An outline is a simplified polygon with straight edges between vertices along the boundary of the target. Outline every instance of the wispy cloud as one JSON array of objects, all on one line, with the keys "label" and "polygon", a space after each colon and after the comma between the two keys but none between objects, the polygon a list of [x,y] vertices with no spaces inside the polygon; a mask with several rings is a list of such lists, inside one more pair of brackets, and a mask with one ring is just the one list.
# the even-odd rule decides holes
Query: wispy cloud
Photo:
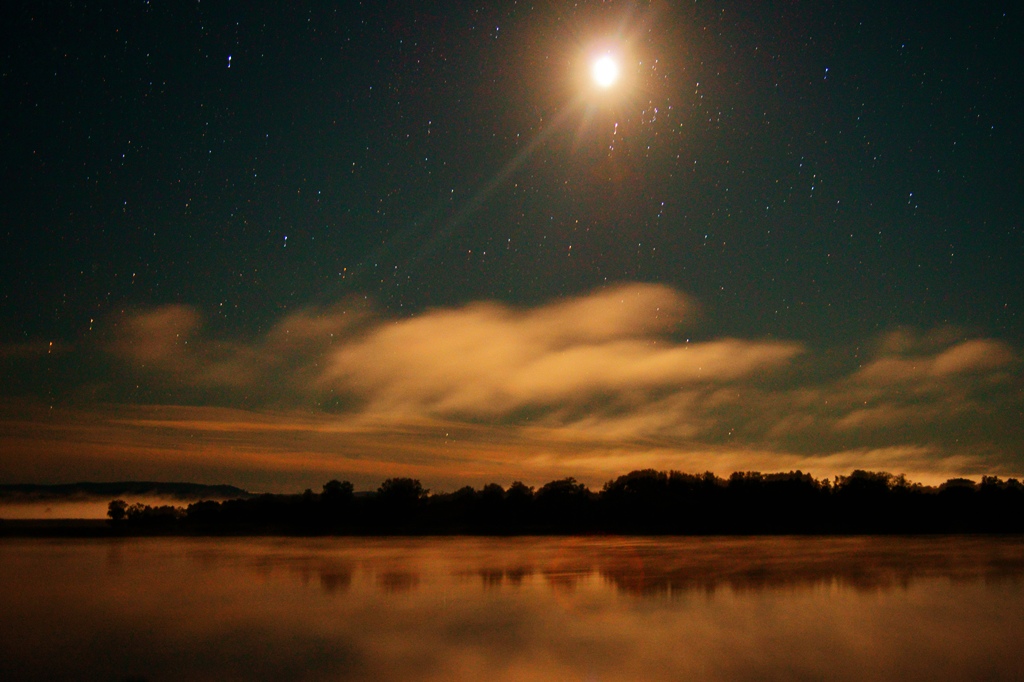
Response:
[{"label": "wispy cloud", "polygon": [[366,397],[371,410],[391,413],[395,411],[491,418],[526,409],[566,411],[585,405],[629,405],[652,393],[681,390],[697,384],[716,385],[783,368],[802,350],[799,344],[728,339],[699,343],[675,341],[668,335],[685,320],[690,306],[685,297],[665,287],[635,284],[523,312],[490,303],[432,313],[413,319],[377,326],[361,338],[328,354],[322,384],[335,389],[354,391]]}]

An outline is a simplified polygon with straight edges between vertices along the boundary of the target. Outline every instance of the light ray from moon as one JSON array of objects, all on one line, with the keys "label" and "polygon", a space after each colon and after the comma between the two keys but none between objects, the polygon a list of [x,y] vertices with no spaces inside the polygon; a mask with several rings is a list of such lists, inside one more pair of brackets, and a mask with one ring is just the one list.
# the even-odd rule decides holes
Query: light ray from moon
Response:
[{"label": "light ray from moon", "polygon": [[[582,65],[589,62],[590,85],[583,84],[578,94],[492,177],[479,188],[447,219],[438,219],[442,211],[439,207],[427,211],[410,225],[398,231],[364,257],[361,262],[348,269],[348,279],[353,285],[363,271],[369,272],[379,260],[401,244],[414,243],[419,245],[408,258],[409,263],[421,262],[435,252],[459,230],[487,201],[551,136],[566,127],[573,116],[582,114],[581,130],[598,109],[606,109],[627,97],[630,83],[629,69],[623,73],[623,62],[629,63],[628,53],[624,52],[625,43],[605,41],[599,52],[589,51],[589,57],[581,59]],[[587,72],[580,68],[576,73],[585,80]],[[581,56],[588,51],[581,49]]]}]

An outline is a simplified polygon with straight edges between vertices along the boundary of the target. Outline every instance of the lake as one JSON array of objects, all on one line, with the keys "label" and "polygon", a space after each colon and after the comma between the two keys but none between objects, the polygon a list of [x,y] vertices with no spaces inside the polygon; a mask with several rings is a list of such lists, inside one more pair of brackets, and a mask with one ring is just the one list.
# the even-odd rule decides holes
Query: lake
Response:
[{"label": "lake", "polygon": [[525,680],[1024,680],[1024,538],[949,537],[919,538],[455,538],[155,538],[68,540],[0,539],[0,679],[9,680]]}]

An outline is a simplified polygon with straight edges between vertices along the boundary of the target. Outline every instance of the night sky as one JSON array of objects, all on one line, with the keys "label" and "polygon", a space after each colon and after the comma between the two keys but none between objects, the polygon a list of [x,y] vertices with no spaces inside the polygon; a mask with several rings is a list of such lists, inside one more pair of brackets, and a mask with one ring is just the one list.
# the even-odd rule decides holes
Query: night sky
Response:
[{"label": "night sky", "polygon": [[[136,2],[6,2],[0,10],[0,482],[150,479],[239,484],[262,490],[293,490],[340,477],[371,488],[387,476],[415,476],[434,489],[573,476],[594,486],[632,469],[804,471],[827,477],[860,468],[905,473],[915,480],[1024,474],[1024,173],[1022,9],[1014,2],[899,4],[761,2]],[[590,65],[602,54],[617,59],[622,76],[606,89],[593,83]]]}]

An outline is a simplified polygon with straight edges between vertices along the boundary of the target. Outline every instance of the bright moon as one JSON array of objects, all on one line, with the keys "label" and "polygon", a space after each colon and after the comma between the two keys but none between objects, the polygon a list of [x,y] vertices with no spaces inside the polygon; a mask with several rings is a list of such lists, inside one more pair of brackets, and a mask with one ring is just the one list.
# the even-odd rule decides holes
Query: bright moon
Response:
[{"label": "bright moon", "polygon": [[605,55],[596,60],[593,64],[592,69],[592,76],[594,80],[599,87],[606,88],[610,87],[618,79],[619,73],[619,65],[611,56]]}]

